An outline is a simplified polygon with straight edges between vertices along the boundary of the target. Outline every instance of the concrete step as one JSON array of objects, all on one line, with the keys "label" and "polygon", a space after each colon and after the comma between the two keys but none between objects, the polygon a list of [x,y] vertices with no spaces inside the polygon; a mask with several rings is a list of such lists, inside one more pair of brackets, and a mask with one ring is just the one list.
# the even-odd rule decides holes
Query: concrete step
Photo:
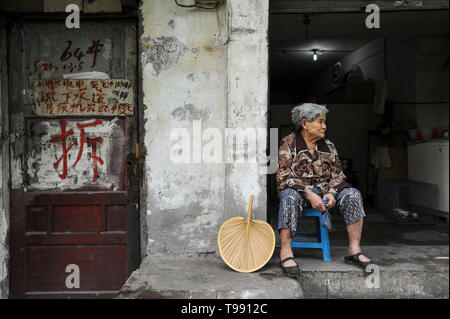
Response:
[{"label": "concrete step", "polygon": [[329,299],[344,298],[449,298],[449,246],[406,246],[402,245],[392,246],[370,246],[364,247],[364,254],[377,263],[379,269],[370,275],[354,266],[345,264],[342,259],[347,253],[347,247],[332,247],[332,261],[326,262],[321,261],[321,252],[317,250],[294,250],[302,275],[300,281],[304,294],[304,298],[325,298]]},{"label": "concrete step", "polygon": [[148,298],[195,299],[279,299],[302,298],[303,294],[299,282],[294,279],[283,276],[279,267],[269,267],[265,266],[263,270],[253,273],[245,274],[234,271],[225,264],[220,257],[213,254],[171,256],[167,255],[150,255],[142,263],[139,269],[133,273],[122,288],[117,298],[131,298],[144,299]]},{"label": "concrete step", "polygon": [[279,253],[278,248],[269,262],[259,271],[248,274],[239,273],[232,270],[215,254],[177,255],[156,254],[148,256],[142,263],[139,269],[133,273],[122,288],[118,298],[223,299],[291,299],[314,298],[449,298],[449,289],[448,246],[366,246],[363,253],[378,263],[379,268],[373,274],[367,275],[357,267],[343,263],[343,258],[346,254],[347,247],[332,247],[332,261],[327,262],[321,261],[321,251],[316,249],[294,249],[294,253],[302,273],[299,281],[285,276],[279,266]]}]

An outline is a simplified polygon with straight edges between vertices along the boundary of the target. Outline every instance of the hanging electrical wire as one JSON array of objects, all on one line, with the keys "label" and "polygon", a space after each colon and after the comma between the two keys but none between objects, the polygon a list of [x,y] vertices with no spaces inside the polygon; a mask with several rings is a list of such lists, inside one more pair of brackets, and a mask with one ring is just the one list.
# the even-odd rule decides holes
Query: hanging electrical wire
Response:
[{"label": "hanging electrical wire", "polygon": [[174,0],[177,5],[184,8],[196,8],[210,10],[214,10],[218,8],[219,3],[221,3],[224,1],[222,0],[195,0],[195,3],[190,5],[184,4],[179,3],[178,0]]}]

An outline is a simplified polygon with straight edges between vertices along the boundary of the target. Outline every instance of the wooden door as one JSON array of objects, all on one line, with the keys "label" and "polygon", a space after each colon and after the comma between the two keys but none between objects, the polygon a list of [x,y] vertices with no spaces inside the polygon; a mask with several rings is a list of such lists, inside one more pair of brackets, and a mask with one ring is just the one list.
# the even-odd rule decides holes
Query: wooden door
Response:
[{"label": "wooden door", "polygon": [[139,266],[138,163],[138,120],[136,78],[136,21],[82,21],[80,29],[66,29],[64,21],[29,21],[15,25],[9,34],[10,95],[11,209],[10,245],[11,255],[11,298],[41,298],[112,297],[116,295],[130,273]]}]

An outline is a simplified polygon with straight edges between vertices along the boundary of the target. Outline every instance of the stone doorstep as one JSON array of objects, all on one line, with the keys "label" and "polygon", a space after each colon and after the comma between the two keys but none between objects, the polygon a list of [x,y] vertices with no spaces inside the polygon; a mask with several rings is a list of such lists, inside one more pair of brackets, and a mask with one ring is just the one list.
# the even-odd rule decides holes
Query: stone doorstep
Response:
[{"label": "stone doorstep", "polygon": [[195,255],[164,256],[159,254],[147,257],[142,263],[140,268],[132,274],[123,287],[117,298],[134,298],[138,299],[153,298],[188,299],[298,299],[304,296],[298,281],[283,275],[280,268],[266,265],[262,270],[253,273],[245,274],[234,271],[225,264],[220,257],[214,254],[209,256]]},{"label": "stone doorstep", "polygon": [[[379,272],[379,280],[376,281],[375,275],[365,273],[354,266],[343,263],[343,259],[347,251],[347,247],[338,247],[332,248],[332,261],[324,262],[320,260],[320,251],[316,251],[316,258],[297,258],[302,274],[300,283],[304,293],[304,298],[394,298],[449,298],[449,259],[438,259],[434,257],[449,257],[449,246],[403,246],[368,246],[362,249],[366,255],[377,263]],[[295,249],[293,253],[297,255]]]},{"label": "stone doorstep", "polygon": [[299,281],[285,276],[279,266],[278,249],[272,258],[260,271],[248,274],[239,273],[232,270],[216,255],[151,255],[143,261],[140,268],[133,273],[122,288],[118,298],[222,299],[265,299],[356,298],[449,298],[449,276],[448,259],[435,259],[435,257],[448,257],[448,246],[368,246],[364,250],[368,257],[376,260],[379,265],[379,285],[377,289],[374,275],[370,278],[361,270],[354,266],[345,264],[342,260],[346,253],[346,247],[332,247],[332,261],[322,262],[320,250],[310,249],[293,249],[302,274]]},{"label": "stone doorstep", "polygon": [[304,272],[300,281],[302,288],[305,292],[304,299],[411,299],[449,299],[449,294],[448,275],[441,274],[437,275],[429,272],[418,272],[407,270],[403,272],[393,272],[380,270],[380,275],[379,286],[370,288],[366,283],[372,279],[359,273],[339,272]]}]

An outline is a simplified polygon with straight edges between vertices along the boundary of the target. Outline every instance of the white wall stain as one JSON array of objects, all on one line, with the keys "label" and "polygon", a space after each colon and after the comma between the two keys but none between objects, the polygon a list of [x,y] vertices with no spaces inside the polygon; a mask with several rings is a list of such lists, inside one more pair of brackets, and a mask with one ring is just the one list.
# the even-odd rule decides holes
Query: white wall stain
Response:
[{"label": "white wall stain", "polygon": [[19,173],[17,172],[22,172],[22,165],[21,161],[17,158],[13,159],[15,160],[10,161],[11,168],[11,172],[13,172],[11,175],[12,187],[10,188],[15,189],[21,189],[22,187],[22,175]]},{"label": "white wall stain", "polygon": [[236,216],[247,217],[247,212],[248,206],[244,206],[249,203],[251,194],[255,196],[253,203],[253,208],[256,209],[259,207],[259,201],[258,201],[261,190],[261,186],[259,182],[259,175],[260,177],[258,166],[253,164],[240,163],[233,166],[233,170],[229,174],[229,183],[231,187],[231,190],[234,194],[234,198],[238,200],[242,207],[242,211],[236,212]]},{"label": "white wall stain", "polygon": [[111,52],[112,42],[110,38],[105,38],[107,39],[103,39],[103,45],[104,45],[102,49],[103,49],[102,55],[105,60],[110,60],[111,56]]}]

